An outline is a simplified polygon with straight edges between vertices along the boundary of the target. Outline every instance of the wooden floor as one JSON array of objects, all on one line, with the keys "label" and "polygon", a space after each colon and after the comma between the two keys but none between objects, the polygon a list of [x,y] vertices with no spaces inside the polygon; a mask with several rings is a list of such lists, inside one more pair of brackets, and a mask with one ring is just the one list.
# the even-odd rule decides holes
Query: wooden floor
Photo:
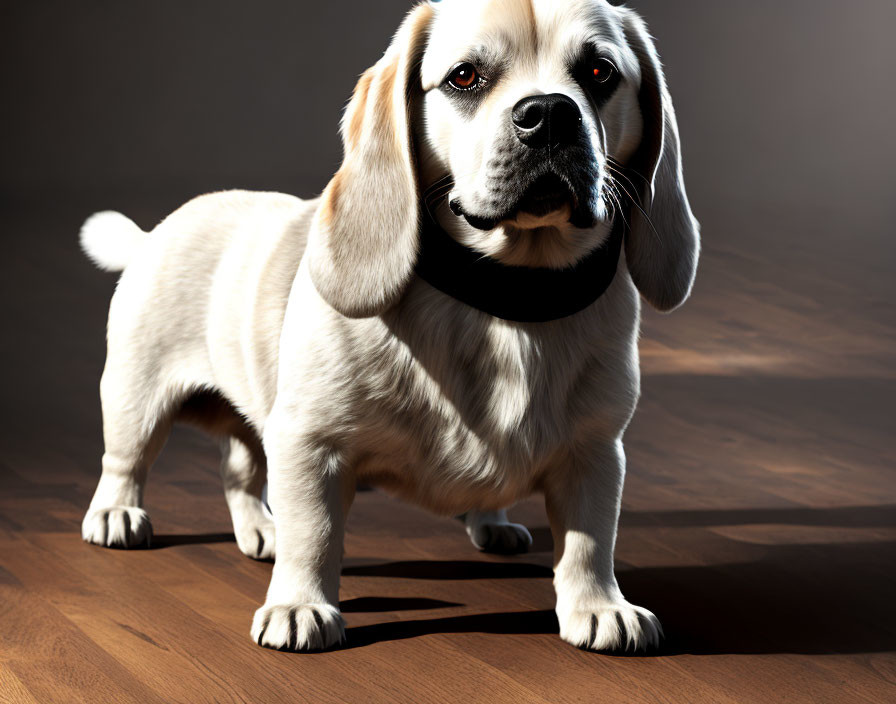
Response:
[{"label": "wooden floor", "polygon": [[376,492],[359,493],[348,527],[341,605],[348,624],[348,646],[335,652],[300,656],[260,649],[247,636],[253,611],[263,600],[272,565],[243,558],[233,540],[219,482],[214,444],[190,430],[177,430],[150,478],[146,502],[157,534],[152,550],[127,552],[87,546],[79,539],[79,523],[98,477],[101,442],[97,383],[103,359],[103,320],[115,278],[95,272],[76,253],[75,232],[82,213],[76,208],[40,218],[10,216],[0,288],[5,329],[0,350],[3,377],[0,441],[0,702],[395,702],[896,702],[896,502],[893,399],[895,394],[893,305],[867,285],[860,300],[845,296],[820,262],[806,268],[803,249],[770,261],[755,249],[707,242],[698,289],[688,307],[668,318],[647,314],[642,347],[644,399],[626,439],[629,467],[617,554],[619,580],[627,597],[657,613],[668,637],[660,651],[637,656],[582,653],[560,641],[552,611],[551,542],[542,507],[535,498],[512,512],[530,527],[536,541],[530,554],[508,559],[477,554],[456,521],[429,515]]}]

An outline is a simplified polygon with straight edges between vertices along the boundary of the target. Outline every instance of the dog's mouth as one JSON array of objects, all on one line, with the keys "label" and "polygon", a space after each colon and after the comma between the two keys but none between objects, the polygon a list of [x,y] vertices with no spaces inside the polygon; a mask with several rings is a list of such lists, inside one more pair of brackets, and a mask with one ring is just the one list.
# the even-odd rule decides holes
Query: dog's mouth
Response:
[{"label": "dog's mouth", "polygon": [[554,173],[543,175],[537,179],[527,188],[518,202],[515,211],[525,213],[538,217],[544,216],[562,209],[566,206],[573,210],[576,204],[576,198],[570,187],[565,181]]},{"label": "dog's mouth", "polygon": [[512,205],[496,215],[483,215],[474,213],[466,209],[459,198],[454,198],[449,201],[449,207],[455,215],[462,217],[474,228],[485,231],[492,230],[502,223],[514,224],[518,226],[528,227],[569,222],[578,227],[588,227],[593,221],[593,216],[581,212],[579,200],[570,184],[556,173],[548,173],[540,176],[530,183]]}]

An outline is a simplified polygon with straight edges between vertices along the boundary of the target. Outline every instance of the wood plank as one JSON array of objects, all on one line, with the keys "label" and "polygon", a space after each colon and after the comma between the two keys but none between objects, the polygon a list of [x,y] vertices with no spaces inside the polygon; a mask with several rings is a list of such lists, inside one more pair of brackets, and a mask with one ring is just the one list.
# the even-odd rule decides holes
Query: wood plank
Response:
[{"label": "wood plank", "polygon": [[0,704],[39,704],[38,700],[31,694],[22,682],[4,662],[0,661]]}]

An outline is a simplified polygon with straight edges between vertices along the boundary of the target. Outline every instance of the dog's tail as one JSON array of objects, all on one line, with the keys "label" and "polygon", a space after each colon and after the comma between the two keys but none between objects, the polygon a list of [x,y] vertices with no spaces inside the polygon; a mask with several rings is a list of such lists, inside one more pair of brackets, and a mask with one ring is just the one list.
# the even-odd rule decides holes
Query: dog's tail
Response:
[{"label": "dog's tail", "polygon": [[135,252],[146,239],[149,234],[142,230],[130,219],[116,211],[103,211],[91,215],[84,223],[80,231],[80,244],[86,255],[100,268],[107,271],[115,272],[124,270],[132,258]]}]

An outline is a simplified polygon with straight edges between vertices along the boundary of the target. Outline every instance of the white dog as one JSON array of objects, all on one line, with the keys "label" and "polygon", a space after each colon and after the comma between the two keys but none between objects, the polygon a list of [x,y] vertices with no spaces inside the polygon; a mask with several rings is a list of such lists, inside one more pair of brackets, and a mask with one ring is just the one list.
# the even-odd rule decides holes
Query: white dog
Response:
[{"label": "white dog", "polygon": [[[123,271],[109,311],[107,360],[101,383],[105,446],[101,479],[83,523],[83,539],[104,546],[133,547],[148,542],[152,527],[141,503],[147,474],[175,419],[187,417],[224,435],[223,481],[239,548],[253,558],[276,557],[266,603],[255,613],[251,636],[265,647],[299,650],[327,648],[345,637],[338,599],[344,525],[358,480],[377,485],[443,514],[466,513],[467,531],[480,549],[524,551],[531,540],[525,528],[508,522],[503,509],[533,492],[543,492],[555,543],[556,610],[563,640],[590,649],[645,646],[659,641],[660,627],[653,613],[625,601],[614,575],[613,554],[624,474],[622,436],[639,399],[638,334],[641,295],[659,310],[672,310],[689,296],[700,242],[682,182],[677,125],[658,58],[643,22],[633,11],[599,0],[446,0],[413,7],[381,60],[361,77],[343,120],[344,162],[319,198],[310,201],[273,193],[226,192],[197,197],[146,234],[120,213],[97,213],[82,228],[82,246],[99,267]],[[260,497],[267,477],[273,518]]]}]

